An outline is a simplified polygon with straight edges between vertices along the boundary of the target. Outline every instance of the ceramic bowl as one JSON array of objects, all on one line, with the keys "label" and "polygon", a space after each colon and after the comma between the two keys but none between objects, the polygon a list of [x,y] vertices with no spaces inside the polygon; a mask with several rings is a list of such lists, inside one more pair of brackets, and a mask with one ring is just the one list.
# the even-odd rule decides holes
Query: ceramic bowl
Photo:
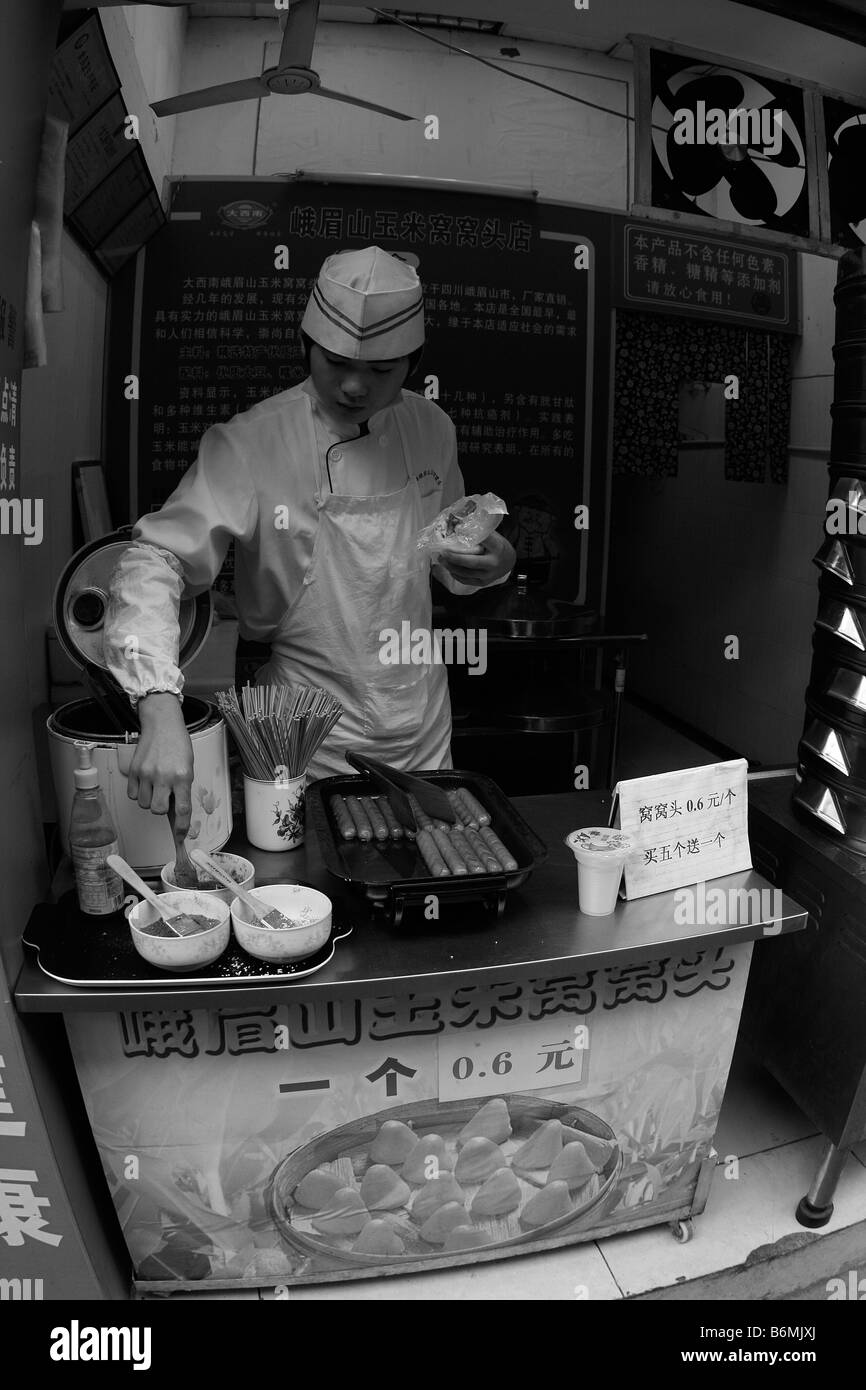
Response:
[{"label": "ceramic bowl", "polygon": [[[255,875],[254,865],[247,858],[225,851],[217,851],[210,854],[217,864],[234,877],[241,888],[248,889],[254,887]],[[213,889],[205,889],[200,887],[195,890],[210,899],[219,899],[228,906],[236,895],[236,891],[219,886]],[[178,891],[174,875],[175,865],[173,860],[164,866],[161,873],[162,892]],[[199,870],[204,875],[205,869]]]},{"label": "ceramic bowl", "polygon": [[266,906],[274,906],[299,925],[290,929],[280,930],[259,925],[248,906],[236,897],[231,903],[231,919],[236,938],[245,951],[260,959],[278,963],[304,959],[322,948],[330,936],[332,920],[332,904],[330,898],[318,891],[298,884],[280,884],[254,888],[251,893]]},{"label": "ceramic bowl", "polygon": [[210,964],[222,954],[229,942],[231,932],[230,907],[211,893],[190,890],[177,890],[161,895],[168,907],[174,911],[195,913],[216,920],[216,925],[208,930],[182,937],[154,935],[140,929],[154,922],[160,916],[151,904],[142,900],[131,909],[128,920],[134,946],[141,956],[160,969],[177,972],[200,968]]}]

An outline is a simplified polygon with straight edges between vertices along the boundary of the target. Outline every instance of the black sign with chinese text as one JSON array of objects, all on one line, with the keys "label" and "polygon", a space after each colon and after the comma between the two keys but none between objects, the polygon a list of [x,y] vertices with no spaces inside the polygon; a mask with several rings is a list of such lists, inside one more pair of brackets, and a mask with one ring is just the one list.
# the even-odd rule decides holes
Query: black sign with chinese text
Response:
[{"label": "black sign with chinese text", "polygon": [[[580,542],[590,533],[575,530],[575,508],[592,500],[597,509],[591,533],[602,541],[603,469],[590,470],[590,460],[606,457],[607,346],[610,218],[535,202],[399,186],[359,186],[249,179],[236,181],[186,180],[173,185],[169,222],[147,247],[141,311],[137,513],[153,510],[165,500],[195,457],[205,429],[304,379],[298,330],[315,275],[329,253],[375,244],[413,260],[425,289],[427,341],[418,392],[430,375],[438,378],[438,402],[455,423],[467,492],[493,490],[506,498],[519,558],[530,561],[549,590],[573,598],[580,587],[597,594],[602,556]],[[289,267],[275,268],[275,247],[287,247]]]},{"label": "black sign with chinese text", "polygon": [[754,244],[727,237],[697,235],[691,230],[616,218],[614,236],[614,301],[620,307],[686,314],[718,322],[727,322],[797,333],[795,254],[768,244]]}]

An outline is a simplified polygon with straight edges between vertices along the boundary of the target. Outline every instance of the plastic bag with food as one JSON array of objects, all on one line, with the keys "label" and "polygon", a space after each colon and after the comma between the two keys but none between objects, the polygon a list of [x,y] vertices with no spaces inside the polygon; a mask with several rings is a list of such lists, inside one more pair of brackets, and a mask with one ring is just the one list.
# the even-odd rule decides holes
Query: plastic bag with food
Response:
[{"label": "plastic bag with food", "polygon": [[482,495],[476,494],[465,496],[441,511],[433,521],[419,532],[416,542],[418,550],[429,553],[433,558],[444,552],[467,552],[483,542],[498,526],[502,517],[507,514],[507,508],[503,500],[490,492]]}]

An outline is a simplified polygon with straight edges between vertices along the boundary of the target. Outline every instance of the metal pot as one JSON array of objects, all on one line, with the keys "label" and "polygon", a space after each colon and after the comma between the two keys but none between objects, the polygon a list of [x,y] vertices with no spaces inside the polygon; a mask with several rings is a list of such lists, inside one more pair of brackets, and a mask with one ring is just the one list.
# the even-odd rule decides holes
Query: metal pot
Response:
[{"label": "metal pot", "polygon": [[826,538],[812,561],[823,571],[820,594],[834,597],[846,602],[853,599],[862,603],[866,602],[866,538],[857,540],[851,537],[830,536]]},{"label": "metal pot", "polygon": [[598,611],[565,600],[548,597],[533,590],[525,574],[518,574],[516,583],[487,590],[472,599],[469,614],[461,605],[462,622],[485,629],[488,635],[515,639],[569,637],[585,634],[592,631],[598,620]]},{"label": "metal pot", "polygon": [[[53,611],[58,640],[69,657],[84,673],[94,697],[65,704],[47,719],[50,758],[58,810],[60,836],[64,850],[68,853],[68,830],[74,791],[73,771],[77,763],[76,742],[85,741],[94,745],[93,761],[100,771],[100,783],[117,832],[120,853],[141,875],[158,875],[163,865],[174,858],[174,843],[166,818],[144,810],[127,797],[127,777],[138,735],[132,709],[107,670],[103,650],[103,634],[111,573],[130,540],[131,528],[123,528],[77,551],[64,570],[55,589]],[[225,723],[216,708],[203,700],[186,696],[182,706],[185,723],[192,742],[194,762],[192,829],[197,830],[197,845],[206,851],[219,849],[228,841],[232,830],[231,792]],[[213,608],[209,591],[195,598],[183,597],[180,612],[180,666],[188,664],[198,653],[210,629]]]},{"label": "metal pot", "polygon": [[801,765],[795,776],[795,789],[791,800],[799,815],[838,835],[845,848],[858,854],[866,854],[866,798],[840,785],[825,775],[818,778]]}]

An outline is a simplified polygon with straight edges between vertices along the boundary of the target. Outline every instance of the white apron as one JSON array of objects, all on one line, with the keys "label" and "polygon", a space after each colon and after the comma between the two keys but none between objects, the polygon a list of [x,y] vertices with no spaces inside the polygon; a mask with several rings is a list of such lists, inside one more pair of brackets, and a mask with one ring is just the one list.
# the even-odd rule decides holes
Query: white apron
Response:
[{"label": "white apron", "polygon": [[402,624],[429,632],[432,621],[429,559],[416,550],[415,537],[425,522],[418,483],[410,474],[405,436],[395,413],[407,475],[406,485],[395,493],[364,498],[331,493],[315,432],[311,402],[307,405],[309,444],[319,474],[316,501],[318,520],[311,559],[297,599],[287,611],[272,640],[271,660],[257,673],[256,683],[319,684],[344,705],[344,714],[308,769],[309,780],[352,771],[343,753],[352,746],[404,770],[450,767],[451,714],[446,671],[443,665],[389,665],[380,660],[383,630],[403,631]]}]

